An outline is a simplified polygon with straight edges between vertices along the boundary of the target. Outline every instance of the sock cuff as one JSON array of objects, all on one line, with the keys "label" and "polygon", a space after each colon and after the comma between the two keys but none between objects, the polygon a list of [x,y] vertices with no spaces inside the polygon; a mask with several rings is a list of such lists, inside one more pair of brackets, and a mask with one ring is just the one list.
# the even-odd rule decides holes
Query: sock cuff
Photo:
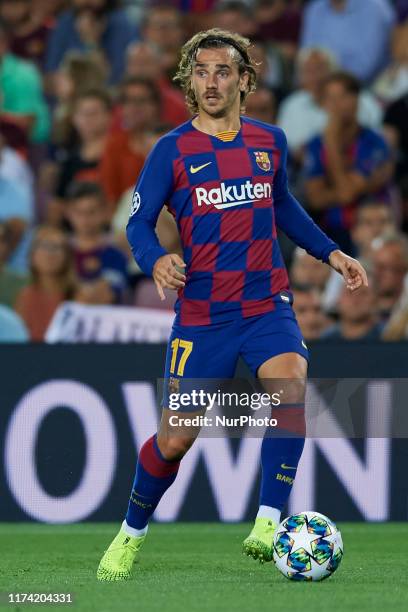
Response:
[{"label": "sock cuff", "polygon": [[154,434],[142,446],[139,453],[139,460],[142,466],[150,475],[161,478],[169,476],[176,473],[179,468],[180,461],[169,461],[165,459],[161,453],[156,440],[156,434]]},{"label": "sock cuff", "polygon": [[280,405],[272,408],[271,417],[277,420],[277,426],[273,428],[272,436],[281,434],[281,432],[287,432],[289,436],[298,437],[305,437],[306,432],[305,411],[305,403],[289,403]]},{"label": "sock cuff", "polygon": [[157,454],[162,461],[166,463],[173,464],[178,463],[181,461],[178,459],[166,459],[162,454],[158,445],[157,440],[157,434],[156,432],[153,436],[153,446]]}]

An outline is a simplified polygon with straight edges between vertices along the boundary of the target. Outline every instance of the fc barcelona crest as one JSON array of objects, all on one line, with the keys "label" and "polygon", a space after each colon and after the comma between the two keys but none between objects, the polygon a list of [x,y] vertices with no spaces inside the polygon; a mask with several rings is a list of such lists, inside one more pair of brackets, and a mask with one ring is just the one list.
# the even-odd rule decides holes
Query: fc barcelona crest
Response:
[{"label": "fc barcelona crest", "polygon": [[257,151],[259,152],[254,152],[256,162],[258,167],[262,170],[266,172],[270,170],[271,168],[271,161],[270,161],[268,152],[263,152]]}]

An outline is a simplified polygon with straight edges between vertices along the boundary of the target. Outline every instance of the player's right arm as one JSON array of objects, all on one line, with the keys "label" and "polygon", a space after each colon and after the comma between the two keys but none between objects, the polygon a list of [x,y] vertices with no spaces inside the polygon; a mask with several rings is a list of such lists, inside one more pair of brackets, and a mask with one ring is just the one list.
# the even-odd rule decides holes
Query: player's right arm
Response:
[{"label": "player's right arm", "polygon": [[178,254],[174,253],[169,254],[160,244],[155,231],[157,220],[163,205],[168,199],[173,189],[173,160],[174,152],[171,139],[163,136],[157,143],[148,156],[138,180],[133,194],[131,211],[126,230],[127,236],[134,258],[144,273],[153,277],[161,299],[165,298],[163,288],[177,289],[185,284],[185,276],[176,270],[176,266],[184,267],[184,263]]}]

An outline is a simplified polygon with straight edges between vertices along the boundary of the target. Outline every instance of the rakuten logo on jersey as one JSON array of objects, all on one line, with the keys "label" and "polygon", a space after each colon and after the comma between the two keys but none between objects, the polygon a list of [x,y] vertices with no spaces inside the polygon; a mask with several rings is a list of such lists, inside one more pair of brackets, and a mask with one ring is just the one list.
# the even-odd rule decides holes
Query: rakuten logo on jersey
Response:
[{"label": "rakuten logo on jersey", "polygon": [[224,182],[221,182],[219,187],[208,190],[204,187],[196,187],[195,192],[198,206],[207,205],[213,205],[218,209],[222,209],[241,205],[252,202],[256,202],[271,198],[271,192],[272,188],[270,183],[257,183],[253,184],[249,179],[241,185],[234,185],[226,186]]}]

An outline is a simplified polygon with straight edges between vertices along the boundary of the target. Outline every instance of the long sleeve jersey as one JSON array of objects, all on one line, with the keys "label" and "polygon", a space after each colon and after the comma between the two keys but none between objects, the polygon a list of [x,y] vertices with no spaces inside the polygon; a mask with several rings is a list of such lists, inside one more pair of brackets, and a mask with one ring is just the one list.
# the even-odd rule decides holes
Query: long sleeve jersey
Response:
[{"label": "long sleeve jersey", "polygon": [[292,302],[288,276],[277,238],[277,227],[281,228],[294,242],[316,258],[326,263],[331,252],[339,248],[315,223],[288,190],[286,165],[288,144],[281,128],[241,116],[241,128],[235,138],[225,141],[196,129],[190,120],[167,134],[158,141],[146,161],[135,188],[127,234],[135,259],[146,274],[151,275],[156,260],[167,252],[159,244],[155,229],[158,216],[164,204],[176,220],[181,239],[186,267],[186,285],[179,291],[175,309],[181,325],[206,325],[236,318],[253,316],[274,310],[277,301]]}]

